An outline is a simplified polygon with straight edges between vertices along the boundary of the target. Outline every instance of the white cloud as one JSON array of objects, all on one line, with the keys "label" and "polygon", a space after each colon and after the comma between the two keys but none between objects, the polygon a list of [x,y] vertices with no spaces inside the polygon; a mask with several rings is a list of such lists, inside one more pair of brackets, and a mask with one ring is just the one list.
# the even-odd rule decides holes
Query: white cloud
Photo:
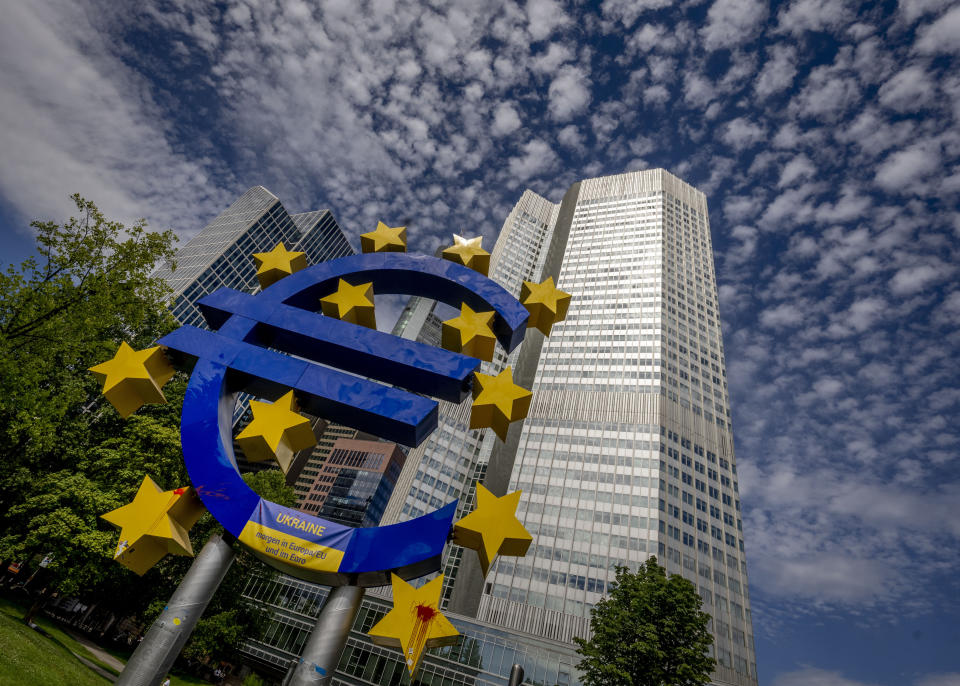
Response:
[{"label": "white cloud", "polygon": [[950,5],[953,0],[900,0],[898,4],[898,8],[907,22],[912,22],[925,14],[937,12]]},{"label": "white cloud", "polygon": [[656,49],[671,51],[677,47],[677,40],[675,32],[662,24],[652,24],[648,23],[633,32],[627,40],[628,50],[633,54],[650,52]]},{"label": "white cloud", "polygon": [[581,113],[590,102],[591,98],[590,90],[585,71],[579,67],[567,66],[561,69],[550,85],[548,92],[549,98],[549,108],[552,118],[558,121],[566,121]]},{"label": "white cloud", "polygon": [[749,41],[757,34],[768,13],[767,4],[758,0],[715,0],[708,12],[706,26],[699,31],[708,50],[733,47]]},{"label": "white cloud", "polygon": [[521,181],[525,181],[555,168],[559,161],[556,154],[547,143],[539,139],[534,139],[522,146],[523,154],[509,159],[508,166],[511,176]]},{"label": "white cloud", "polygon": [[950,270],[942,265],[921,264],[914,266],[902,268],[896,272],[890,283],[891,291],[898,295],[910,295],[922,291],[928,287],[945,279]]},{"label": "white cloud", "polygon": [[789,7],[780,13],[779,18],[778,32],[788,32],[794,35],[799,35],[806,31],[838,31],[853,18],[853,13],[840,0],[794,0]]},{"label": "white cloud", "polygon": [[875,177],[876,183],[886,190],[893,192],[907,192],[920,181],[939,168],[940,160],[940,152],[938,146],[925,142],[919,142],[908,148],[891,154],[880,166]]},{"label": "white cloud", "polygon": [[560,43],[551,43],[545,52],[539,54],[534,56],[532,64],[534,70],[540,72],[550,74],[555,73],[559,66],[574,59],[575,55],[573,48],[568,45]]},{"label": "white cloud", "polygon": [[804,317],[804,311],[799,306],[789,303],[785,303],[775,307],[764,310],[760,313],[759,320],[764,327],[776,328],[794,326],[800,325],[803,321]]},{"label": "white cloud", "polygon": [[786,89],[790,87],[797,72],[797,52],[795,47],[791,45],[778,44],[767,50],[770,57],[757,77],[754,84],[754,90],[759,97],[763,98]]},{"label": "white cloud", "polygon": [[868,297],[856,301],[850,306],[844,321],[858,331],[862,332],[872,327],[875,322],[879,319],[881,315],[887,308],[887,304],[885,300],[879,297]]},{"label": "white cloud", "polygon": [[575,149],[579,149],[583,147],[585,142],[583,136],[577,126],[573,125],[568,125],[559,130],[557,137],[558,141],[563,145],[569,148]]},{"label": "white cloud", "polygon": [[931,24],[918,30],[918,37],[915,48],[920,52],[933,54],[940,53],[955,53],[960,52],[960,5],[950,10]]},{"label": "white cloud", "polygon": [[927,105],[936,94],[936,88],[926,71],[922,67],[914,65],[907,67],[890,78],[879,90],[879,101],[885,106],[900,112],[915,111]]},{"label": "white cloud", "polygon": [[528,29],[534,40],[543,40],[551,35],[559,28],[569,24],[570,20],[559,3],[554,0],[527,0],[526,8],[528,19]]},{"label": "white cloud", "polygon": [[816,169],[812,161],[804,154],[799,154],[793,158],[783,167],[779,181],[777,185],[780,188],[788,187],[798,180],[809,178],[815,174]]},{"label": "white cloud", "polygon": [[713,84],[708,78],[694,71],[689,71],[684,76],[684,99],[690,104],[695,107],[703,107],[710,103],[715,97],[715,89]]},{"label": "white cloud", "polygon": [[821,66],[812,70],[803,88],[791,103],[791,107],[803,116],[834,122],[860,99],[861,89],[856,78],[830,66]]},{"label": "white cloud", "polygon": [[666,87],[660,84],[647,87],[643,92],[643,97],[644,103],[652,106],[665,105],[670,99],[670,92]]},{"label": "white cloud", "polygon": [[154,228],[192,228],[227,205],[239,189],[227,169],[208,159],[206,147],[200,142],[194,154],[176,149],[168,137],[168,123],[139,76],[110,53],[109,38],[89,22],[89,13],[73,5],[52,7],[39,2],[17,4],[5,9],[0,28],[0,59],[6,66],[0,72],[0,148],[3,152],[0,168],[0,194],[26,218],[64,219],[75,210],[68,196],[76,191],[96,202],[107,216],[128,223],[145,216]]},{"label": "white cloud", "polygon": [[521,125],[520,117],[516,109],[510,103],[502,102],[496,108],[494,112],[494,118],[491,129],[494,135],[501,136],[507,135],[519,129]]},{"label": "white cloud", "polygon": [[604,0],[601,6],[601,10],[604,17],[610,20],[619,22],[625,28],[630,28],[645,12],[666,7],[671,4],[671,0]]},{"label": "white cloud", "polygon": [[748,148],[763,140],[766,136],[765,128],[745,117],[739,117],[727,123],[720,138],[728,145],[736,149],[741,149]]}]

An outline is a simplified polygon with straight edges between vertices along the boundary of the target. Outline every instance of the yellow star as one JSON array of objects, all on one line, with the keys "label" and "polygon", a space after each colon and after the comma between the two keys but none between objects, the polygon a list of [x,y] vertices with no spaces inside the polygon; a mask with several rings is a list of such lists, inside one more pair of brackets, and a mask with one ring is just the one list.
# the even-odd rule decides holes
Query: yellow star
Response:
[{"label": "yellow star", "polygon": [[454,245],[443,250],[442,254],[443,258],[465,266],[481,273],[487,276],[489,269],[490,254],[482,248],[482,237],[467,239],[454,233]]},{"label": "yellow star", "polygon": [[166,401],[161,389],[172,377],[175,371],[158,345],[141,351],[135,351],[125,342],[121,342],[119,349],[112,359],[89,368],[104,384],[102,393],[124,419],[147,403],[165,403]]},{"label": "yellow star", "polygon": [[478,551],[483,573],[486,577],[495,555],[521,556],[525,555],[532,541],[532,537],[515,515],[522,491],[516,491],[499,498],[478,482],[476,490],[477,494],[477,509],[454,524],[454,542],[462,546]]},{"label": "yellow star", "polygon": [[552,275],[540,284],[527,281],[523,281],[520,300],[530,314],[526,328],[538,328],[544,335],[549,336],[553,324],[565,319],[571,299],[571,295],[555,287]]},{"label": "yellow star", "polygon": [[376,230],[372,232],[361,234],[361,247],[363,253],[390,252],[406,252],[406,227],[389,227],[382,222],[378,222]]},{"label": "yellow star", "polygon": [[272,251],[252,254],[257,266],[257,276],[260,286],[264,289],[283,278],[307,267],[307,262],[305,252],[288,251],[280,241]]},{"label": "yellow star", "polygon": [[272,404],[253,400],[249,401],[254,418],[235,438],[248,460],[257,462],[275,459],[285,474],[288,470],[295,454],[316,444],[316,439],[312,429],[310,420],[300,414],[292,389]]},{"label": "yellow star", "polygon": [[475,312],[466,303],[462,303],[459,317],[442,322],[442,339],[441,344],[444,348],[483,360],[492,361],[496,339],[490,326],[495,316],[495,312]]},{"label": "yellow star", "polygon": [[438,609],[443,579],[441,574],[417,590],[398,576],[392,574],[392,584],[394,607],[369,631],[370,641],[381,646],[401,648],[411,679],[419,666],[424,651],[430,648],[454,644],[460,634]]},{"label": "yellow star", "polygon": [[339,278],[337,291],[321,299],[322,312],[325,315],[370,328],[376,329],[373,286],[371,282],[354,286]]},{"label": "yellow star", "polygon": [[203,512],[204,508],[193,488],[180,488],[163,492],[149,476],[144,477],[133,502],[100,516],[106,521],[121,529],[119,540],[114,559],[137,574],[142,575],[167,554],[192,556],[193,552],[188,532]]},{"label": "yellow star", "polygon": [[495,376],[474,372],[475,379],[473,387],[473,403],[470,420],[470,429],[491,427],[502,441],[505,441],[510,423],[524,419],[527,415],[532,397],[532,393],[526,389],[513,383],[511,367],[508,367]]}]

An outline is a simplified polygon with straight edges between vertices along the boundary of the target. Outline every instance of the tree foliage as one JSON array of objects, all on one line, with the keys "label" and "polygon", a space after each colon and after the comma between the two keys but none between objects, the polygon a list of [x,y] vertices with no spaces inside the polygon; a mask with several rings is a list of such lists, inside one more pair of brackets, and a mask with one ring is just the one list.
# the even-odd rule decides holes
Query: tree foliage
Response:
[{"label": "tree foliage", "polygon": [[[43,460],[67,464],[89,428],[90,401],[97,397],[96,382],[85,369],[113,355],[120,339],[143,347],[175,325],[165,305],[168,290],[161,279],[150,276],[158,261],[173,256],[174,233],[148,231],[143,219],[130,227],[106,219],[93,203],[74,194],[78,215],[61,225],[51,222],[33,221],[39,254],[0,273],[0,452],[6,461],[5,472],[33,467]],[[5,505],[6,492],[0,492],[0,505]]]},{"label": "tree foliage", "polygon": [[[101,398],[99,383],[87,369],[113,356],[121,340],[140,350],[176,326],[167,308],[167,285],[150,275],[159,260],[173,257],[173,232],[149,232],[142,220],[129,228],[106,219],[93,203],[73,195],[79,215],[64,223],[34,222],[39,254],[0,274],[0,454],[5,462],[0,474],[0,559],[30,560],[37,555],[52,554],[52,562],[44,572],[43,585],[64,595],[78,595],[121,616],[134,615],[146,625],[160,611],[193,560],[169,555],[141,578],[112,561],[118,533],[99,516],[132,501],[145,474],[166,490],[190,484],[181,454],[179,424],[187,377],[179,373],[163,388],[168,404],[147,406],[125,421]],[[251,575],[272,573],[249,553],[241,552],[200,622],[185,652],[191,657],[225,657],[264,620],[263,614],[242,598],[241,592]],[[296,497],[277,470],[244,476],[254,491],[275,502],[292,506]],[[208,513],[190,531],[195,553],[211,535],[223,531]]]},{"label": "tree foliage", "polygon": [[708,683],[715,661],[707,654],[714,640],[708,629],[710,615],[701,611],[701,599],[692,583],[678,575],[667,576],[664,568],[658,565],[654,556],[633,573],[626,567],[617,567],[615,584],[610,587],[609,595],[598,602],[591,612],[592,639],[574,638],[583,659],[577,666],[584,673],[584,686],[701,686]]}]

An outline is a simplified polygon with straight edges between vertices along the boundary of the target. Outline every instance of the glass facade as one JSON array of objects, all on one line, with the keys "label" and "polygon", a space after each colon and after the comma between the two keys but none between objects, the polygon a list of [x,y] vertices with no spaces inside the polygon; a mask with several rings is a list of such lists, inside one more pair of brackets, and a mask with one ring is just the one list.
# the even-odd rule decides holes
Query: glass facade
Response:
[{"label": "glass facade", "polygon": [[486,581],[477,618],[563,641],[589,634],[589,610],[604,594],[618,564],[635,567],[654,553],[670,573],[682,574],[696,585],[712,618],[717,664],[715,684],[757,684],[739,498],[706,196],[661,169],[580,182],[557,286],[573,295],[568,316],[543,344],[533,383],[534,401],[518,442],[509,490],[524,490],[519,516],[536,542],[524,559],[499,558]]},{"label": "glass facade", "polygon": [[306,253],[308,264],[314,264],[355,253],[329,210],[320,210],[294,215],[289,215],[276,196],[262,186],[255,186],[246,192],[176,253],[175,269],[169,264],[161,266],[156,273],[167,281],[174,295],[173,313],[180,323],[204,327],[206,323],[195,304],[202,297],[222,287],[254,292],[258,289],[253,253],[270,251],[281,241],[289,249]]},{"label": "glass facade", "polygon": [[[468,428],[472,400],[468,397],[462,404],[440,402],[438,429],[418,448],[412,449],[383,518],[383,523],[388,524],[421,516],[455,499],[460,499],[457,518],[474,509],[475,482],[483,481],[497,437],[490,431],[473,431]],[[558,207],[527,190],[507,219],[491,254],[490,276],[518,298],[524,280],[542,281]],[[441,317],[435,315],[433,301],[415,297],[401,315],[394,334],[439,346]],[[464,550],[452,543],[446,551],[443,569],[445,576],[441,607],[447,609]],[[495,375],[508,365],[516,366],[522,345],[508,356],[498,347],[493,360],[482,364],[481,372]]]},{"label": "glass facade", "polygon": [[[447,613],[448,617],[461,634],[458,644],[428,651],[417,675],[417,683],[426,686],[444,686],[475,685],[506,686],[512,664],[523,664],[526,673],[525,684],[569,686],[579,682],[574,665],[579,659],[571,647],[522,633],[483,625],[469,618]],[[300,653],[327,594],[326,588],[285,577],[278,577],[272,580],[255,580],[246,588],[245,596],[270,608],[275,617],[261,635],[247,640],[243,648],[244,655],[267,670],[279,676]],[[391,609],[391,601],[368,592],[358,613],[333,680],[334,684],[405,686],[411,683],[400,651],[374,646],[365,634]]]}]

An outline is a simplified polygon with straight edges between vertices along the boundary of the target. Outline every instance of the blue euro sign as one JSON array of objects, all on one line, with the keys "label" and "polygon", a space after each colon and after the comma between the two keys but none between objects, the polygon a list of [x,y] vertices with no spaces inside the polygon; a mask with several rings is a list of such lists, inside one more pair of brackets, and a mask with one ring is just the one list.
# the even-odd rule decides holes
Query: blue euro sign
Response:
[{"label": "blue euro sign", "polygon": [[523,340],[529,313],[510,293],[480,273],[438,258],[397,253],[375,253],[347,257],[319,264],[284,278],[255,296],[223,288],[198,301],[199,307],[213,331],[185,325],[158,341],[172,358],[195,363],[184,400],[181,425],[182,450],[189,475],[206,507],[224,528],[270,565],[300,578],[330,585],[388,585],[391,572],[408,580],[438,570],[442,550],[450,532],[457,502],[453,501],[434,512],[406,522],[383,527],[351,528],[267,501],[252,491],[241,478],[233,451],[232,419],[239,392],[273,400],[293,388],[302,410],[412,447],[420,444],[437,426],[438,398],[459,404],[468,395],[479,360],[320,315],[320,298],[334,292],[341,277],[355,284],[372,282],[375,294],[419,295],[457,307],[464,302],[474,310],[495,311],[493,330],[500,344],[509,353]]}]

